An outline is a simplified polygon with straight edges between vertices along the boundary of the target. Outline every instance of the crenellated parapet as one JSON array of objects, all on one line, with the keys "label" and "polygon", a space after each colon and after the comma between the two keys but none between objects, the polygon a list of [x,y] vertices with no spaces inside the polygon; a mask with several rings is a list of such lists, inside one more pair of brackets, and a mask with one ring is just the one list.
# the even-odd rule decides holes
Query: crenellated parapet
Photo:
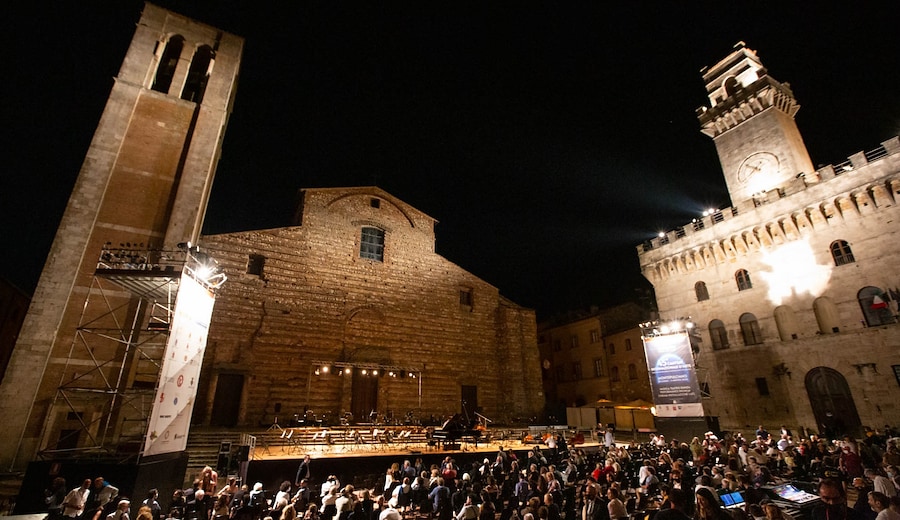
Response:
[{"label": "crenellated parapet", "polygon": [[838,223],[847,223],[855,220],[878,219],[884,210],[894,207],[900,194],[900,137],[894,137],[872,152],[854,154],[845,164],[823,166],[812,175],[799,178],[773,193],[767,194],[738,207],[722,209],[667,232],[637,247],[642,270],[646,278],[653,283],[681,274],[700,270],[718,264],[725,264],[763,249],[802,239],[808,235],[822,232]]},{"label": "crenellated parapet", "polygon": [[792,117],[798,112],[800,107],[788,85],[779,82],[768,76],[764,76],[746,87],[738,89],[734,94],[724,101],[711,107],[701,107],[697,109],[698,118],[702,126],[702,132],[710,137],[715,137],[735,127],[753,116],[771,108],[775,108]]}]

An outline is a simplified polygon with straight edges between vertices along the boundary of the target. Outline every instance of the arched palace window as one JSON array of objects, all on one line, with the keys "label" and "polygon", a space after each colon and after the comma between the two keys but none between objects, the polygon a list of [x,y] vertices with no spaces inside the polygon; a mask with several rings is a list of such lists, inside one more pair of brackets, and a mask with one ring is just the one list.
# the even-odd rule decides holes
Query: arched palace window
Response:
[{"label": "arched palace window", "polygon": [[854,263],[855,261],[852,251],[847,241],[843,240],[837,240],[832,243],[830,247],[831,253],[836,266],[839,266]]},{"label": "arched palace window", "polygon": [[752,284],[749,273],[743,269],[739,269],[735,274],[735,280],[739,291],[746,290],[752,288]]}]

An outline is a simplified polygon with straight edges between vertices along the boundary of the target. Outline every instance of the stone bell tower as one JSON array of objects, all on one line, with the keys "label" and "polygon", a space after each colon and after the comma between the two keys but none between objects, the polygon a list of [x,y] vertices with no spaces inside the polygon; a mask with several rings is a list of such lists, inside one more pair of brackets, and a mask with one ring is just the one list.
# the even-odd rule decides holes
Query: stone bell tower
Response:
[{"label": "stone bell tower", "polygon": [[746,201],[777,189],[803,174],[812,174],[814,169],[794,118],[800,107],[787,83],[781,83],[771,78],[754,51],[745,47],[744,42],[739,42],[731,54],[713,66],[702,71],[710,103],[709,107],[702,107],[697,110],[703,133],[713,138],[718,153],[733,206],[737,207]]},{"label": "stone bell tower", "polygon": [[[6,424],[0,431],[0,464],[4,468],[24,467],[39,451],[62,446],[88,446],[102,442],[96,426],[98,414],[109,413],[108,404],[81,404],[64,413],[53,410],[63,381],[91,390],[93,380],[104,380],[108,389],[113,374],[125,372],[125,358],[116,354],[114,344],[79,349],[79,324],[91,295],[97,293],[92,281],[102,253],[112,248],[159,250],[174,249],[178,243],[198,241],[227,124],[233,104],[244,39],[146,3],[80,171],[44,267],[0,391],[0,413]],[[135,315],[133,297],[123,289],[106,298],[114,317]],[[78,422],[86,432],[79,437],[64,422]],[[63,442],[61,431],[68,431],[72,440]],[[131,384],[127,377],[120,378],[122,388]],[[96,363],[104,355],[110,362]],[[112,385],[111,392],[125,391]]]}]

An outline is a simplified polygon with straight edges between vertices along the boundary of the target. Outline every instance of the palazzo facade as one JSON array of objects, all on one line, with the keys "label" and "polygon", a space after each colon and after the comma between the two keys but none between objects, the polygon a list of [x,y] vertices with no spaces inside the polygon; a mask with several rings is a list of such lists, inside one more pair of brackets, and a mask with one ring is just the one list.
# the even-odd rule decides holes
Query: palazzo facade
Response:
[{"label": "palazzo facade", "polygon": [[695,362],[705,395],[704,408],[725,430],[744,429],[761,423],[842,434],[900,422],[900,330],[897,307],[900,272],[896,260],[900,252],[900,138],[892,137],[872,151],[855,153],[844,163],[814,168],[794,119],[799,106],[788,85],[772,78],[753,51],[739,44],[729,56],[703,72],[710,104],[697,110],[703,133],[714,140],[733,205],[668,232],[637,247],[642,273],[654,285],[661,319],[689,317],[698,324],[700,341],[695,347]]}]

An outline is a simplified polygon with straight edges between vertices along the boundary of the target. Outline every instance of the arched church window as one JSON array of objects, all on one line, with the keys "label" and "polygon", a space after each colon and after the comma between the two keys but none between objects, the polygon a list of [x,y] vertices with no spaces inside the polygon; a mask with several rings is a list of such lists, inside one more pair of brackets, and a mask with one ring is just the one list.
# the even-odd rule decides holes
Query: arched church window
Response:
[{"label": "arched church window", "polygon": [[743,269],[739,269],[735,274],[735,280],[739,291],[746,290],[752,288],[752,284],[749,273]]},{"label": "arched church window", "polygon": [[709,300],[709,295],[708,290],[706,285],[704,281],[699,281],[695,283],[695,291],[696,297],[698,302],[703,301]]},{"label": "arched church window", "polygon": [[178,34],[170,37],[167,43],[160,59],[152,87],[152,90],[167,94],[172,83],[184,43],[184,38]]},{"label": "arched church window", "polygon": [[745,313],[740,316],[739,321],[744,342],[745,345],[754,345],[763,343],[762,335],[759,326],[758,321],[753,313]]},{"label": "arched church window", "polygon": [[837,240],[832,243],[830,247],[832,256],[836,266],[839,266],[854,263],[855,261],[852,251],[847,241],[843,240]]},{"label": "arched church window", "polygon": [[894,323],[895,321],[890,308],[890,296],[884,291],[878,287],[867,286],[860,290],[857,297],[867,325],[869,327]]},{"label": "arched church window", "polygon": [[712,345],[714,350],[718,350],[725,349],[729,347],[727,332],[723,322],[721,320],[715,319],[710,322],[708,328],[709,333]]},{"label": "arched church window", "polygon": [[371,227],[363,227],[361,230],[360,253],[360,257],[382,262],[384,258],[385,232],[379,228]]},{"label": "arched church window", "polygon": [[208,82],[212,61],[214,56],[214,52],[209,46],[203,45],[196,50],[192,59],[181,98],[190,101],[197,103],[201,102]]}]

